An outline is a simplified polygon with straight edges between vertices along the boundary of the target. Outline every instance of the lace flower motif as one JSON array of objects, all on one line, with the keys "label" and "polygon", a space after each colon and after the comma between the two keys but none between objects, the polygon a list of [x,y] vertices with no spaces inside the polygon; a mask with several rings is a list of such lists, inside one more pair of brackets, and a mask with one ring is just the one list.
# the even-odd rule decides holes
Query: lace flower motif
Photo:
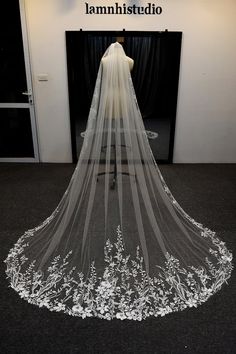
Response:
[{"label": "lace flower motif", "polygon": [[117,227],[117,241],[113,244],[107,239],[104,249],[104,260],[106,265],[102,276],[97,276],[95,262],[91,263],[89,276],[85,277],[83,273],[77,271],[75,267],[69,268],[72,250],[62,259],[60,255],[54,258],[49,266],[46,274],[35,270],[35,261],[29,264],[28,268],[23,273],[22,268],[27,261],[23,250],[28,246],[27,239],[34,234],[30,231],[25,233],[10,252],[6,260],[7,268],[6,273],[10,281],[10,286],[19,293],[22,298],[40,307],[45,307],[52,311],[60,311],[73,316],[78,316],[82,318],[95,317],[110,320],[114,318],[121,320],[127,319],[140,321],[150,316],[161,317],[172,312],[182,310],[188,307],[195,307],[204,302],[213,294],[220,289],[230,276],[232,269],[232,255],[227,249],[224,243],[216,238],[213,232],[206,229],[202,233],[202,237],[210,237],[217,250],[209,249],[209,254],[215,257],[220,267],[216,269],[207,257],[204,267],[181,267],[179,260],[167,253],[164,267],[157,266],[157,273],[156,277],[151,277],[146,273],[143,259],[138,246],[136,252],[136,258],[132,259],[125,251],[120,227]]}]

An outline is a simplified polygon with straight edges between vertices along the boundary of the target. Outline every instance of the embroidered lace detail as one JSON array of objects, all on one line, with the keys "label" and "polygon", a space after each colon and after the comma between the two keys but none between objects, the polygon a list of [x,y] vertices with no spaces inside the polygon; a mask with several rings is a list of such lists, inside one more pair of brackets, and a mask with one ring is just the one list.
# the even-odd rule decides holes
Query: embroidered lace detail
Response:
[{"label": "embroidered lace detail", "polygon": [[[149,140],[150,139],[156,139],[158,137],[158,133],[152,131],[146,130],[145,132]],[[80,133],[80,136],[83,138],[85,138],[86,135],[86,131],[84,131]]]},{"label": "embroidered lace detail", "polygon": [[158,133],[152,131],[146,130],[146,134],[149,140],[150,139],[154,139],[158,138]]},{"label": "embroidered lace detail", "polygon": [[[76,271],[76,267],[71,268],[68,272],[68,266],[72,252],[71,250],[63,260],[60,255],[54,258],[49,267],[47,275],[35,270],[35,261],[33,261],[23,273],[22,267],[28,259],[24,256],[24,249],[28,246],[27,239],[33,235],[33,230],[27,231],[17,242],[5,261],[7,265],[6,275],[10,280],[10,286],[19,293],[22,298],[32,304],[45,307],[52,311],[61,311],[70,315],[84,318],[89,317],[97,317],[109,320],[115,318],[120,319],[141,320],[151,316],[162,316],[175,311],[183,310],[188,307],[195,307],[204,302],[222,286],[230,276],[232,269],[232,255],[228,250],[223,242],[217,239],[212,231],[205,229],[202,233],[202,237],[210,237],[217,250],[209,250],[210,255],[215,257],[218,261],[219,266],[217,270],[208,259],[205,260],[205,267],[197,267],[190,266],[186,268],[182,267],[179,260],[167,253],[164,267],[157,266],[157,276],[152,278],[146,273],[143,260],[138,246],[136,250],[136,257],[133,259],[125,253],[122,234],[118,226],[116,242],[112,244],[108,238],[104,248],[104,259],[106,265],[102,276],[97,276],[95,261],[91,263],[89,276],[85,278],[84,274]],[[57,299],[60,293],[60,300]]]}]

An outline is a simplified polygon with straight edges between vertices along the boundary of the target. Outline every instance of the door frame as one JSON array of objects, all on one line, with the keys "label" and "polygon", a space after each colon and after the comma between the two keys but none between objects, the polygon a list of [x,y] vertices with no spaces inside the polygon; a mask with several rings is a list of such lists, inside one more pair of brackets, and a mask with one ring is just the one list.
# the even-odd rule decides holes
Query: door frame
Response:
[{"label": "door frame", "polygon": [[23,47],[25,65],[27,88],[27,92],[25,93],[28,97],[28,103],[0,103],[0,108],[12,108],[25,109],[29,109],[31,124],[32,136],[34,152],[34,157],[11,157],[13,158],[5,157],[0,157],[0,162],[40,162],[38,139],[36,118],[35,111],[33,90],[32,83],[32,76],[30,60],[30,56],[28,38],[27,21],[26,17],[25,0],[19,0],[20,15],[22,35]]}]

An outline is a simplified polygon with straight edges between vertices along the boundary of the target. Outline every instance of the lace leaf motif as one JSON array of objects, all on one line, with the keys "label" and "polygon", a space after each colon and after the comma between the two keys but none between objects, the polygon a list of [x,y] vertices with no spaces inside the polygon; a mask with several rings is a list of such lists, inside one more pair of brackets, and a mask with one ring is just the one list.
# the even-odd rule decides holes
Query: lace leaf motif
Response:
[{"label": "lace leaf motif", "polygon": [[232,255],[225,246],[224,242],[220,241],[215,237],[213,232],[206,229],[202,233],[202,237],[211,237],[213,244],[217,247],[218,251],[210,249],[209,253],[217,259],[220,268],[216,268],[206,257],[206,268],[190,266],[186,268],[181,267],[179,260],[167,253],[164,267],[157,266],[158,275],[152,278],[146,273],[139,247],[136,250],[136,259],[131,259],[130,255],[125,254],[122,235],[119,225],[117,231],[117,241],[113,244],[107,239],[104,249],[104,258],[106,266],[102,276],[97,277],[95,262],[91,263],[89,276],[85,278],[84,273],[76,271],[76,267],[69,268],[69,262],[72,250],[62,260],[60,254],[53,259],[47,271],[47,275],[35,270],[35,261],[31,262],[26,270],[22,273],[22,266],[28,261],[24,254],[24,249],[29,246],[25,239],[33,235],[33,231],[26,232],[18,241],[10,252],[6,260],[7,268],[6,273],[10,281],[10,286],[19,293],[22,298],[33,304],[46,307],[52,311],[62,311],[70,315],[84,318],[89,317],[96,317],[109,320],[115,318],[120,319],[141,320],[151,316],[162,316],[175,311],[183,310],[188,307],[195,307],[204,302],[222,286],[230,276],[232,269]]}]

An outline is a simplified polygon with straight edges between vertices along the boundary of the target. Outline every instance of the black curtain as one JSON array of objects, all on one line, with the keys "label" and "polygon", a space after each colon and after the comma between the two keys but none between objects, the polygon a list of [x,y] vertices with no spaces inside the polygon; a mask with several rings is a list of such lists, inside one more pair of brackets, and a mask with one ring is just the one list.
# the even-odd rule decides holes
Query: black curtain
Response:
[{"label": "black curtain", "polygon": [[139,105],[142,115],[143,119],[155,116],[157,102],[156,101],[160,92],[160,69],[161,47],[161,37],[156,38],[153,36],[149,37],[132,37],[128,38],[124,45],[127,55],[133,58],[135,62],[134,69],[133,67],[132,77],[138,101]]}]

